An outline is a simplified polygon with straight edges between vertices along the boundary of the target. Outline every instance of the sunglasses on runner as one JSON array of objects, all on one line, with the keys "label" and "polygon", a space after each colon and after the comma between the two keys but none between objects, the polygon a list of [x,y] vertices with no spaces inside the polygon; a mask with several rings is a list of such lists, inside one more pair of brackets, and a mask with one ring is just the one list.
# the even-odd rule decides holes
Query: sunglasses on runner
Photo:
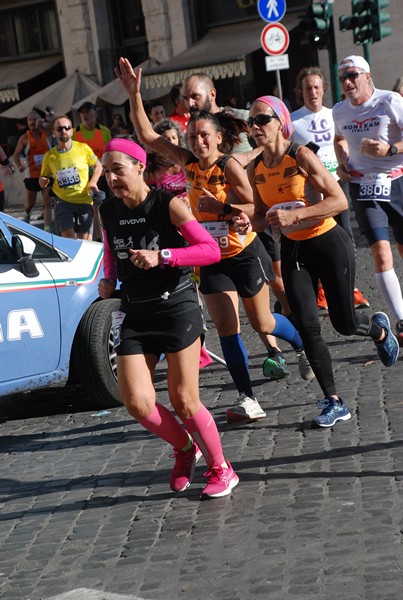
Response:
[{"label": "sunglasses on runner", "polygon": [[65,125],[64,126],[60,126],[56,127],[56,131],[60,133],[64,131],[68,131],[73,128],[71,127],[73,126],[69,126]]},{"label": "sunglasses on runner", "polygon": [[341,75],[339,75],[339,81],[342,82],[346,81],[347,79],[352,80],[354,80],[358,78],[362,73],[363,72],[348,72]]},{"label": "sunglasses on runner", "polygon": [[251,127],[256,123],[257,126],[260,126],[265,125],[269,123],[274,119],[279,119],[278,115],[272,114],[271,115],[265,114],[259,114],[255,116],[257,117],[249,117],[247,121],[247,126]]}]

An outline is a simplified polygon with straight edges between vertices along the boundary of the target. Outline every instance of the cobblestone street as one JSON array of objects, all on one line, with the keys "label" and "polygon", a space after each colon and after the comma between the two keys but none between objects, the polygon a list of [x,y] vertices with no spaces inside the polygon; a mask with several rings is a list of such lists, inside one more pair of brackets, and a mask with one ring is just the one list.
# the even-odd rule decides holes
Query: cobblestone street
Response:
[{"label": "cobblestone street", "polygon": [[[403,357],[391,370],[381,366],[372,343],[356,338],[345,339],[333,331],[326,313],[321,314],[324,336],[329,341],[340,395],[344,398],[354,418],[327,430],[311,430],[311,418],[319,412],[314,403],[322,396],[317,382],[306,382],[299,378],[296,355],[281,342],[292,375],[274,383],[262,376],[263,346],[242,317],[243,340],[250,354],[251,372],[258,400],[267,413],[266,420],[232,429],[226,424],[225,411],[237,396],[227,369],[216,361],[200,373],[201,396],[217,421],[226,455],[239,475],[240,483],[229,498],[199,501],[205,467],[200,460],[192,486],[180,496],[170,492],[168,481],[173,462],[167,445],[147,432],[130,418],[123,407],[110,409],[106,414],[84,406],[76,393],[58,392],[4,399],[0,402],[1,444],[0,600],[127,600],[131,599],[164,600],[188,599],[197,600],[402,600],[403,400],[402,391]],[[385,308],[375,286],[370,253],[359,238],[357,285],[372,304],[369,313]],[[160,400],[167,402],[165,364],[161,363],[156,377]],[[207,348],[221,356],[215,330],[207,331]],[[396,271],[402,281],[402,262],[397,259]]]}]

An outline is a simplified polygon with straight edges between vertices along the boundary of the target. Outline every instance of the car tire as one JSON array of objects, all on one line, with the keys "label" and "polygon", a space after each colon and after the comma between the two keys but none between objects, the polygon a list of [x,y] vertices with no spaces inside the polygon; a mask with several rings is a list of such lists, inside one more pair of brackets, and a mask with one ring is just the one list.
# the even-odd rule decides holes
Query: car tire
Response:
[{"label": "car tire", "polygon": [[73,357],[74,367],[84,391],[88,397],[91,404],[97,407],[108,407],[117,406],[122,404],[118,388],[116,364],[116,353],[114,349],[111,327],[112,319],[112,312],[118,310],[120,305],[120,299],[107,299],[95,303],[89,307],[80,322],[75,337],[73,349]]}]

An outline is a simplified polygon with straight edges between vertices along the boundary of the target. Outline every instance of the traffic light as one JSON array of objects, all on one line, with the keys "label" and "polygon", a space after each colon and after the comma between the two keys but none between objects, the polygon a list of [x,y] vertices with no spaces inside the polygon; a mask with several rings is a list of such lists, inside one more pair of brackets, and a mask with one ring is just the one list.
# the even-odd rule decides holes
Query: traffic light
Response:
[{"label": "traffic light", "polygon": [[389,0],[378,0],[374,3],[376,4],[376,8],[373,15],[373,20],[372,24],[373,32],[373,42],[379,41],[383,38],[391,35],[391,28],[387,26],[383,26],[383,24],[391,20],[391,15],[388,13],[382,13],[381,10],[385,8],[389,7]]},{"label": "traffic light", "polygon": [[351,4],[352,10],[352,16],[346,16],[343,15],[339,17],[340,31],[353,30],[353,35],[354,43],[359,44],[369,44],[380,40],[384,37],[391,34],[391,27],[384,27],[383,23],[390,21],[390,15],[387,13],[382,13],[381,10],[389,6],[389,0],[352,0]]},{"label": "traffic light", "polygon": [[309,35],[311,42],[319,48],[329,48],[329,39],[333,25],[332,21],[333,11],[333,6],[326,1],[320,3],[310,4],[299,25],[302,30]]},{"label": "traffic light", "polygon": [[375,4],[374,0],[352,0],[352,8],[353,18],[355,18],[356,22],[353,33],[354,44],[363,44],[372,42],[372,15],[373,5]]}]

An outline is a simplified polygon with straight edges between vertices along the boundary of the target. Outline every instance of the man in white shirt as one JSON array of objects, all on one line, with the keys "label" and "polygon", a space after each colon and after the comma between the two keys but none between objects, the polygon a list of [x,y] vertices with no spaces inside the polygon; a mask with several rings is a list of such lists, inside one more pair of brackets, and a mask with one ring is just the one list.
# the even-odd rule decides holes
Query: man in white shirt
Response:
[{"label": "man in white shirt", "polygon": [[350,193],[362,234],[365,236],[370,247],[374,262],[376,281],[384,299],[397,321],[396,331],[399,344],[403,346],[403,300],[401,287],[393,265],[393,258],[389,237],[389,226],[392,228],[400,256],[403,257],[403,98],[398,93],[374,88],[369,65],[362,56],[350,55],[341,61],[338,67],[339,80],[346,99],[334,106],[333,115],[335,126],[335,149],[339,165],[337,173],[342,180],[349,183]]},{"label": "man in white shirt", "polygon": [[[294,127],[294,131],[291,137],[291,141],[300,144],[305,145],[311,142],[318,146],[317,154],[324,165],[340,183],[348,198],[348,186],[340,181],[336,172],[338,164],[334,146],[334,126],[332,109],[323,106],[323,98],[327,85],[324,75],[320,68],[316,67],[304,67],[298,74],[296,80],[296,94],[304,104],[301,108],[291,113],[291,119]],[[346,230],[355,247],[355,242],[350,222],[350,210],[347,209],[335,217],[336,221]],[[369,303],[358,288],[354,289],[354,300],[356,308],[368,307]],[[320,286],[318,296],[318,307],[327,309],[327,303],[322,287]]]}]

